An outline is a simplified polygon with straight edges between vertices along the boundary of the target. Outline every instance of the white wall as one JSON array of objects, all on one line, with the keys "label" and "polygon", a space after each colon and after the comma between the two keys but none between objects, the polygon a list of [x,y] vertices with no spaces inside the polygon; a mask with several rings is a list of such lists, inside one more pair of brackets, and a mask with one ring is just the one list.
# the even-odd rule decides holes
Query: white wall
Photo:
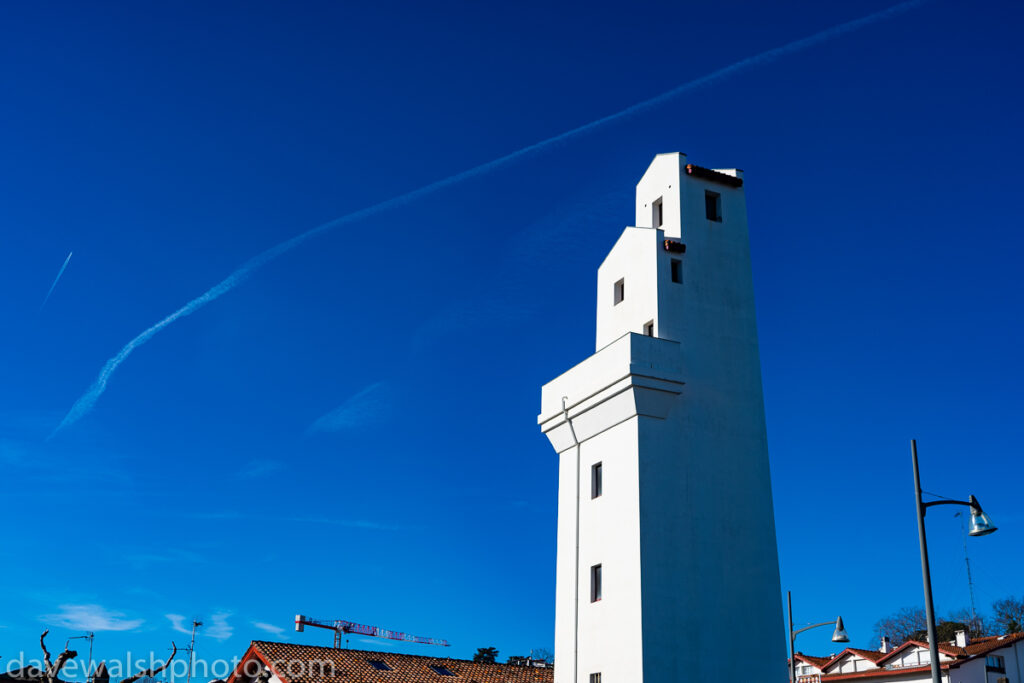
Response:
[{"label": "white wall", "polygon": [[[555,682],[587,683],[589,674],[600,670],[605,683],[663,683],[741,680],[752,683],[785,681],[785,654],[779,579],[745,207],[742,190],[685,175],[683,155],[658,155],[637,187],[637,227],[627,227],[598,271],[597,354],[544,387],[539,422],[560,455]],[[575,572],[576,451],[558,402],[566,395],[581,448],[580,572]],[[667,236],[686,243],[683,285],[669,282],[669,257],[660,244]],[[589,463],[599,459],[606,464],[603,501],[589,500]],[[605,570],[604,596],[600,604],[589,603],[589,567],[599,561]],[[704,205],[705,188],[721,194],[723,221],[707,221]],[[574,678],[575,581],[579,576],[579,675]],[[650,227],[650,203],[660,195],[664,204],[663,231]],[[736,657],[736,624],[760,635],[742,642],[743,657]],[[613,305],[613,283],[621,277],[626,277],[626,300]],[[652,318],[658,340],[635,337]]]}]

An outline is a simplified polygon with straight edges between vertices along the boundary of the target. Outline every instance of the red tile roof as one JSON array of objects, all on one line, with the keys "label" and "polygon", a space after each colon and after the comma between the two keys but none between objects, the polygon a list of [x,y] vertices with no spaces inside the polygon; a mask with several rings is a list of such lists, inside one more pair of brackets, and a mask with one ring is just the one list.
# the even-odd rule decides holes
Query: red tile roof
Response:
[{"label": "red tile roof", "polygon": [[887,654],[876,651],[866,650],[848,647],[827,661],[822,668],[823,672],[827,668],[838,662],[841,658],[848,654],[852,654],[877,664],[882,659],[886,658]]},{"label": "red tile roof", "polygon": [[[257,660],[265,665],[285,683],[444,683],[448,681],[455,683],[553,683],[553,669],[497,664],[480,663],[463,660],[385,652],[341,649],[264,641],[253,641],[242,662],[232,675],[227,679],[227,683],[254,683],[254,673],[246,668],[246,662]],[[445,667],[456,676],[446,676],[433,671],[430,666]],[[383,661],[391,670],[378,670],[370,664],[370,660]]]},{"label": "red tile roof", "polygon": [[820,670],[826,664],[830,661],[830,657],[818,657],[805,655],[797,651],[794,656],[795,658],[813,666]]},{"label": "red tile roof", "polygon": [[[796,657],[808,662],[822,670],[823,674],[820,678],[823,683],[853,679],[876,677],[896,677],[911,673],[917,673],[929,670],[930,666],[898,668],[884,668],[886,664],[899,653],[913,647],[928,648],[928,643],[912,640],[906,642],[886,655],[881,652],[848,648],[830,659],[811,657],[797,653]],[[992,636],[975,639],[963,649],[947,642],[938,643],[938,651],[956,659],[939,663],[942,669],[957,668],[963,663],[1024,640],[1024,632],[1002,636]],[[848,651],[875,662],[880,668],[861,672],[842,674],[826,674],[825,668],[832,665]],[[824,665],[818,665],[815,660],[824,660]]]}]

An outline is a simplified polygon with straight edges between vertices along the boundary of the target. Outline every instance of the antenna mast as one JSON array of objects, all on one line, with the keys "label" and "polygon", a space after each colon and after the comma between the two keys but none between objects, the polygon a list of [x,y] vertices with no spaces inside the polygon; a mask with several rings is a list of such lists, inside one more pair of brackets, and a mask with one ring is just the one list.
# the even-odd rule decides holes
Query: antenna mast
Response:
[{"label": "antenna mast", "polygon": [[966,528],[963,515],[957,511],[956,516],[960,517],[963,544],[969,589],[971,610],[971,628],[978,629],[979,625],[976,607],[975,594],[968,552]]},{"label": "antenna mast", "polygon": [[203,625],[203,623],[197,619],[193,618],[192,625],[191,640],[189,648],[189,656],[186,683],[189,683],[193,672],[194,656],[194,649],[195,637],[197,629]]}]

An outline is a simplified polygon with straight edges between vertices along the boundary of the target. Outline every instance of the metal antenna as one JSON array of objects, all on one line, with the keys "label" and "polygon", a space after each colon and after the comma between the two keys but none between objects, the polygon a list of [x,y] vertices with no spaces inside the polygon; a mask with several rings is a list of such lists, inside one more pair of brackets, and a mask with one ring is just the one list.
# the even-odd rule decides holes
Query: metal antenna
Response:
[{"label": "metal antenna", "polygon": [[976,608],[975,594],[967,546],[967,535],[963,516],[959,511],[954,515],[960,518],[963,544],[969,589],[971,610],[972,628],[978,629],[979,625]]},{"label": "metal antenna", "polygon": [[195,637],[197,629],[203,625],[203,623],[197,619],[193,619],[192,624],[191,640],[189,648],[189,657],[186,683],[190,683],[191,676],[193,671]]},{"label": "metal antenna", "polygon": [[92,666],[92,656],[93,648],[94,632],[86,632],[85,635],[75,636],[68,638],[65,645],[65,649],[67,649],[71,639],[85,639],[89,640],[89,658],[86,671],[87,683],[92,680],[92,674],[91,670]]}]

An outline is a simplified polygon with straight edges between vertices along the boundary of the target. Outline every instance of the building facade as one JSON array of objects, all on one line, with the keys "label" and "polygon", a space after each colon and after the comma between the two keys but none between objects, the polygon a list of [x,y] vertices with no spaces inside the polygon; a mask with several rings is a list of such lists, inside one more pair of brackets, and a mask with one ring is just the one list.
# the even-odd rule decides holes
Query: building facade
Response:
[{"label": "building facade", "polygon": [[[871,683],[931,683],[930,652],[927,643],[910,639],[896,648],[890,648],[885,640],[877,651],[849,648],[828,657],[818,657],[796,653],[797,683],[826,683],[868,678]],[[970,639],[966,631],[957,632],[956,641],[938,643],[941,676],[944,683],[1024,683],[1024,633]]]},{"label": "building facade", "polygon": [[[779,579],[743,180],[740,170],[713,170],[689,164],[684,154],[658,154],[636,187],[636,225],[625,229],[598,270],[596,353],[543,387],[539,423],[559,456],[555,656],[555,683],[655,683],[736,680],[777,683],[786,678]],[[744,657],[735,657],[735,637],[738,632],[757,634],[743,640]]]}]

